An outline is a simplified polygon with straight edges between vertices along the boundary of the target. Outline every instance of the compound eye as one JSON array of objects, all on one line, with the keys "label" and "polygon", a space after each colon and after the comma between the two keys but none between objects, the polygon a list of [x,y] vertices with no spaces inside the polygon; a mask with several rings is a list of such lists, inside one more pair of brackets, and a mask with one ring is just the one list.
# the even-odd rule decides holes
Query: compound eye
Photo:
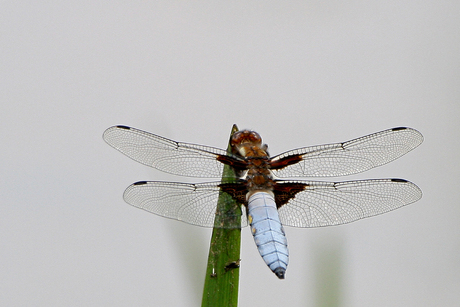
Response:
[{"label": "compound eye", "polygon": [[261,143],[262,140],[260,136],[257,132],[252,131],[250,135],[251,142],[252,141],[257,143]]},{"label": "compound eye", "polygon": [[251,143],[255,145],[260,145],[262,140],[260,136],[257,132],[247,130],[243,130],[241,131],[237,131],[237,132],[233,134],[231,142],[232,146],[238,146],[245,143]]},{"label": "compound eye", "polygon": [[233,145],[241,143],[242,133],[242,131],[238,131],[233,134],[231,142],[232,144]]}]

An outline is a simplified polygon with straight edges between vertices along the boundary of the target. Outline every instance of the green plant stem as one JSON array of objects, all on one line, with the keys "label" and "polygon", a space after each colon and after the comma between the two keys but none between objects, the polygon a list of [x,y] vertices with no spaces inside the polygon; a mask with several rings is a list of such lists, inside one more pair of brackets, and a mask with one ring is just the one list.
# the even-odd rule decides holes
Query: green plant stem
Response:
[{"label": "green plant stem", "polygon": [[[222,228],[214,227],[211,240],[205,281],[202,302],[202,307],[221,307],[228,306],[237,307],[238,301],[240,246],[241,228]],[[217,206],[215,221],[214,225],[225,225],[229,215],[237,219],[237,224],[241,219],[241,204],[239,204],[227,193],[221,192]],[[235,175],[233,169],[225,164],[222,182],[235,182]],[[239,129],[234,124],[232,128],[231,136]],[[231,152],[230,143],[226,152]],[[225,179],[232,176],[233,180]]]}]

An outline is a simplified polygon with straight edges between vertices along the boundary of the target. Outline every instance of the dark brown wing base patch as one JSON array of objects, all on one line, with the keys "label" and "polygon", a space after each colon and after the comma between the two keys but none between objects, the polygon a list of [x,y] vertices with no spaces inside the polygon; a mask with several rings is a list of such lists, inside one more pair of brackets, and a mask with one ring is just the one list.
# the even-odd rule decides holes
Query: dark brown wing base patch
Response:
[{"label": "dark brown wing base patch", "polygon": [[[304,183],[292,182],[275,182],[273,191],[275,196],[275,201],[278,209],[285,204],[291,199],[295,197],[296,194],[304,190],[308,185]],[[237,183],[225,183],[218,186],[225,192],[229,194],[237,201],[242,204],[247,205],[246,196],[248,192],[245,184]]]},{"label": "dark brown wing base patch", "polygon": [[308,185],[304,183],[290,182],[277,182],[274,186],[275,201],[278,209],[285,204],[291,199],[295,197],[296,194],[304,190]]}]

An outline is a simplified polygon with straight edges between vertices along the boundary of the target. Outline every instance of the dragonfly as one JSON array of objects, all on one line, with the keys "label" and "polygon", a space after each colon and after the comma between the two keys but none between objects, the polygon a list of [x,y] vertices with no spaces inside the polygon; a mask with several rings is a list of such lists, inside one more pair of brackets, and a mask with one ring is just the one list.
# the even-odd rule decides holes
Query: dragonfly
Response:
[{"label": "dragonfly", "polygon": [[[302,227],[318,227],[344,224],[390,211],[415,202],[423,196],[420,188],[408,180],[395,178],[358,180],[337,182],[305,180],[297,180],[298,177],[315,177],[344,176],[362,172],[395,160],[423,143],[423,135],[415,129],[404,127],[396,127],[344,142],[298,148],[273,156],[269,155],[267,146],[257,132],[249,130],[236,131],[230,139],[231,151],[208,146],[174,141],[154,134],[130,127],[121,125],[108,128],[103,135],[105,142],[131,159],[164,172],[181,176],[207,178],[219,178],[220,181],[201,183],[164,182],[160,181],[140,181],[132,184],[124,191],[123,198],[130,205],[164,217],[203,227],[238,228],[250,225],[252,235],[261,257],[278,278],[284,279],[289,257],[287,242],[283,226]],[[230,195],[230,199],[239,204],[234,212],[222,212],[229,217],[217,224],[216,213],[217,200],[221,194]],[[223,171],[225,165],[229,165],[235,173],[229,174]]]}]

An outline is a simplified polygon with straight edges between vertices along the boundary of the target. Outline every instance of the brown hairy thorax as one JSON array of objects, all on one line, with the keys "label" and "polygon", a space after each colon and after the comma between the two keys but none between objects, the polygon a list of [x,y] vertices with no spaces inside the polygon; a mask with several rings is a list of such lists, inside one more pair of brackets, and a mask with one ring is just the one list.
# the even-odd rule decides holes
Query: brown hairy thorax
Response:
[{"label": "brown hairy thorax", "polygon": [[258,133],[250,130],[244,130],[236,132],[231,139],[232,152],[245,158],[247,165],[247,172],[244,179],[247,181],[246,185],[248,192],[247,197],[256,192],[263,191],[273,194],[272,192],[274,183],[273,177],[269,169],[269,156],[266,150],[267,146],[262,144],[262,139]]}]

